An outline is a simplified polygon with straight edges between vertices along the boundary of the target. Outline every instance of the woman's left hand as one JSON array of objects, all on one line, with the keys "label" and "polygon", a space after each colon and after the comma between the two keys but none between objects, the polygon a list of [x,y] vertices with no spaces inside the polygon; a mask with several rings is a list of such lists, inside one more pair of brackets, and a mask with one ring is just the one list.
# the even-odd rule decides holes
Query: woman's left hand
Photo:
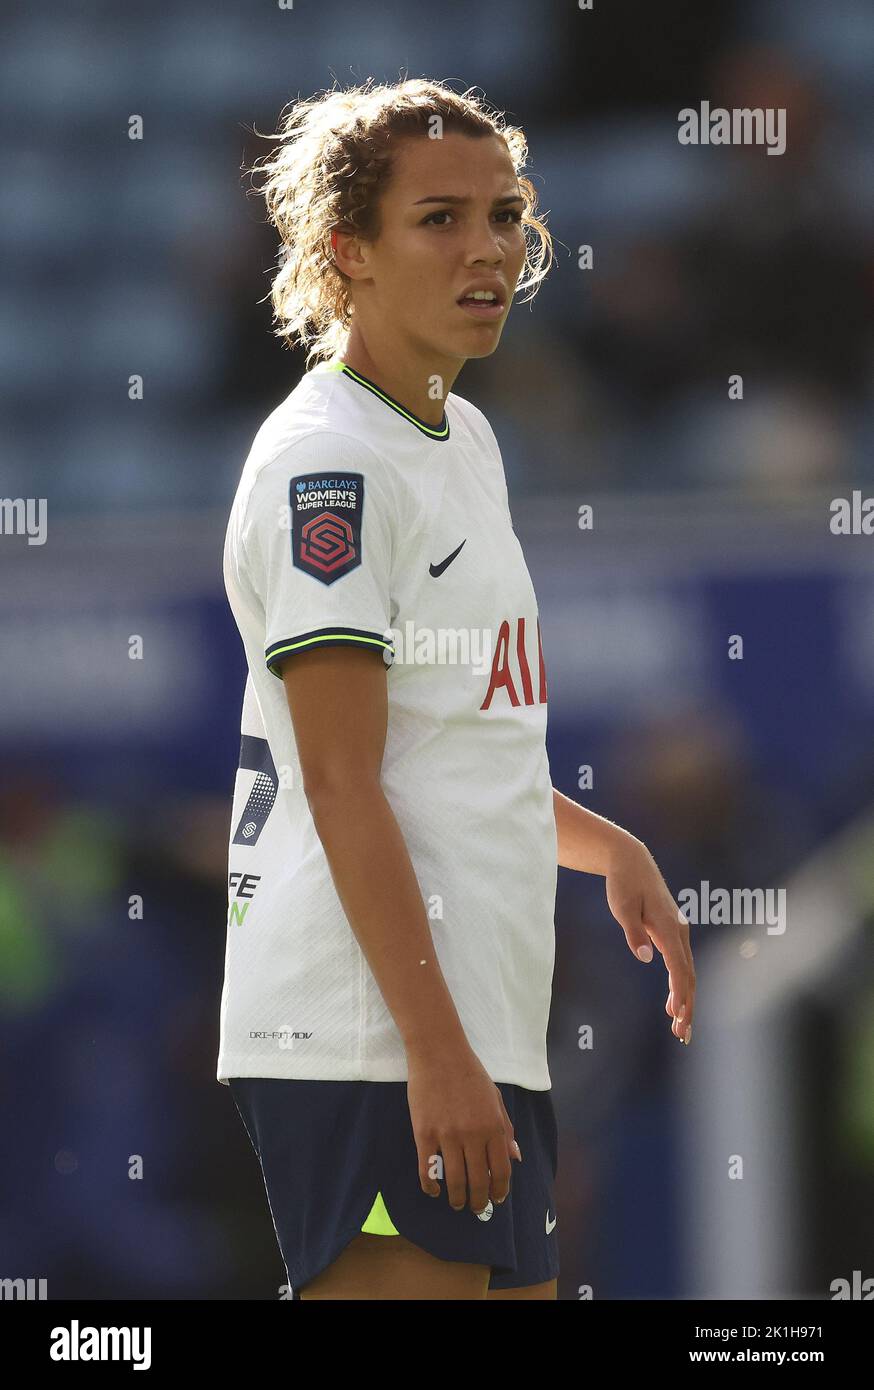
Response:
[{"label": "woman's left hand", "polygon": [[611,912],[623,930],[630,949],[639,959],[652,960],[652,942],[662,955],[668,972],[669,990],[665,1008],[672,1020],[672,1033],[687,1045],[690,1041],[694,1008],[696,979],[690,946],[688,921],[677,906],[650,852],[642,842],[629,835],[623,837],[613,853],[606,877],[607,902]]}]

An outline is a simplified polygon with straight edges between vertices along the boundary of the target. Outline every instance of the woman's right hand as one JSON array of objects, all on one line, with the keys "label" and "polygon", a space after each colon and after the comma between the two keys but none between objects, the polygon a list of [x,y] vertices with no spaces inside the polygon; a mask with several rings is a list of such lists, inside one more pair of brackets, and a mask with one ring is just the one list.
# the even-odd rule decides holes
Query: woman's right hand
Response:
[{"label": "woman's right hand", "polygon": [[500,1091],[471,1049],[438,1058],[408,1055],[408,1102],[418,1155],[420,1185],[426,1194],[439,1196],[440,1158],[450,1204],[456,1210],[462,1210],[469,1199],[470,1209],[479,1215],[490,1201],[502,1203],[510,1190],[511,1160],[523,1161]]}]

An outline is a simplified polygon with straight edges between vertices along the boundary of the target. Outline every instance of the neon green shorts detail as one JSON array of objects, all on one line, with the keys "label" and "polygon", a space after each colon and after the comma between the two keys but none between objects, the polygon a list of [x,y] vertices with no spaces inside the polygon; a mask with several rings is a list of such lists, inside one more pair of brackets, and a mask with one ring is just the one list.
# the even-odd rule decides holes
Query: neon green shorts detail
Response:
[{"label": "neon green shorts detail", "polygon": [[362,1232],[379,1235],[400,1235],[392,1222],[384,1202],[381,1192],[377,1192],[373,1205],[362,1227]]}]

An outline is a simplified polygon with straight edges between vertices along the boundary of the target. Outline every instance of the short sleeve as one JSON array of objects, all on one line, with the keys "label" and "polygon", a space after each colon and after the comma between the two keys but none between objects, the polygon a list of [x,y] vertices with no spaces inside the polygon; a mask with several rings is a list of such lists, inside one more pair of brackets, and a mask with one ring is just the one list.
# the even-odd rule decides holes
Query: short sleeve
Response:
[{"label": "short sleeve", "polygon": [[387,666],[395,658],[391,632],[391,575],[397,525],[397,509],[391,482],[381,461],[359,442],[344,435],[320,431],[294,444],[261,470],[252,487],[244,519],[242,538],[250,584],[263,604],[265,616],[265,662],[271,673],[281,679],[281,661],[293,653],[321,646],[356,646],[381,651]]}]

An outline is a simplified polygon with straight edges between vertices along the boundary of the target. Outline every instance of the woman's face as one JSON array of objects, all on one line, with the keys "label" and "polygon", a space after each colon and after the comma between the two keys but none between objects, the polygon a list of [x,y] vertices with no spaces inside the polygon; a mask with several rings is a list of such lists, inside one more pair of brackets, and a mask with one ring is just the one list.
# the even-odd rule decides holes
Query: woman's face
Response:
[{"label": "woman's face", "polygon": [[[462,360],[490,355],[497,346],[525,260],[525,242],[520,217],[524,205],[507,145],[499,136],[472,137],[452,131],[441,138],[407,137],[398,143],[391,176],[380,202],[380,231],[375,241],[360,244],[361,264],[353,271],[355,316],[365,333],[375,332],[381,341],[407,342],[420,348],[422,355]],[[473,305],[461,296],[475,288],[495,291],[497,303]]]}]

